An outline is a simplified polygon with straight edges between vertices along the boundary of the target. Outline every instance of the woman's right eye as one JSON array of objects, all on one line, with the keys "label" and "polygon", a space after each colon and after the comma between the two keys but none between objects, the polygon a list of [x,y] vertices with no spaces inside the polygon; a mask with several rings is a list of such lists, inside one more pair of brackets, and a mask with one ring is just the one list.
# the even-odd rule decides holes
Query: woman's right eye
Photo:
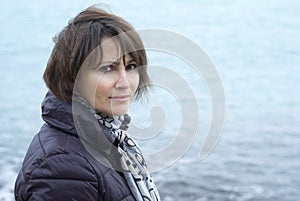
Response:
[{"label": "woman's right eye", "polygon": [[109,65],[105,66],[103,66],[98,69],[103,72],[108,72],[112,70],[112,67]]}]

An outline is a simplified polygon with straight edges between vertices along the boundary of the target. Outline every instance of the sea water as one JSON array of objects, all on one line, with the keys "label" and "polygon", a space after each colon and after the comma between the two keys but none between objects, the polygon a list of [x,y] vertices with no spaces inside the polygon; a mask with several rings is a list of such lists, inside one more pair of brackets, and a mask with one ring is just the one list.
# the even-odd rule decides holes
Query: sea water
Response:
[{"label": "sea water", "polygon": [[[204,160],[200,160],[199,154],[210,125],[213,111],[210,93],[203,79],[197,73],[193,72],[187,62],[178,57],[157,51],[149,51],[149,64],[166,66],[181,77],[193,91],[180,100],[176,99],[182,85],[174,81],[167,75],[154,71],[150,76],[168,81],[169,85],[178,86],[177,91],[166,93],[165,87],[155,87],[146,105],[134,104],[130,111],[135,124],[146,129],[153,123],[163,123],[159,134],[148,139],[143,139],[143,133],[136,135],[143,151],[147,154],[158,152],[169,146],[178,136],[178,129],[193,138],[190,144],[179,157],[174,158],[173,163],[153,174],[163,200],[170,201],[176,200],[219,201],[231,200],[236,201],[260,200],[293,201],[300,200],[300,117],[300,72],[299,68],[300,58],[300,2],[295,0],[278,1],[264,0],[225,0],[157,1],[118,1],[114,0],[105,2],[115,14],[120,15],[138,29],[162,29],[177,33],[191,40],[206,52],[217,68],[223,84],[226,98],[226,118],[223,130],[216,146]],[[1,68],[0,81],[0,201],[13,201],[13,186],[27,148],[31,140],[42,124],[40,116],[40,104],[46,92],[46,88],[41,78],[53,46],[52,37],[64,27],[69,19],[88,6],[98,2],[82,0],[74,1],[42,0],[17,1],[13,0],[2,0],[0,10],[1,25],[0,30],[0,64]],[[188,115],[181,116],[182,110],[196,110],[197,118],[193,122]],[[151,120],[151,108],[158,106],[163,111],[153,110],[160,114]],[[197,124],[197,132],[190,136],[191,128]],[[198,104],[191,104],[194,99]]]}]

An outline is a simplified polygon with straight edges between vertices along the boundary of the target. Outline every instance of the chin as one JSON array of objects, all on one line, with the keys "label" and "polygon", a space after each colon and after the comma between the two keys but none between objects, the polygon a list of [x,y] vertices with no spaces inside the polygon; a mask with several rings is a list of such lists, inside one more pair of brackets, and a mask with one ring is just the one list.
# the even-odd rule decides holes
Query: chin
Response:
[{"label": "chin", "polygon": [[129,108],[116,108],[118,109],[111,110],[110,113],[111,115],[116,116],[120,116],[126,113],[127,113],[128,109]]},{"label": "chin", "polygon": [[126,103],[127,104],[112,104],[110,108],[110,114],[114,116],[120,116],[128,112],[130,104]]}]

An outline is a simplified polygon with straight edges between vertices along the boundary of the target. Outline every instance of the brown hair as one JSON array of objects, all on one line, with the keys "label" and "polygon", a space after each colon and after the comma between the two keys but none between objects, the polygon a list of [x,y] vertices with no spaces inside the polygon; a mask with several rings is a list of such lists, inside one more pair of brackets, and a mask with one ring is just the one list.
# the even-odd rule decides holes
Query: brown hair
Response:
[{"label": "brown hair", "polygon": [[142,42],[138,34],[132,26],[122,18],[107,12],[97,7],[93,6],[81,12],[72,20],[68,24],[54,39],[55,44],[43,76],[45,82],[50,91],[56,96],[64,101],[69,102],[72,100],[73,89],[76,77],[83,63],[90,53],[101,44],[101,39],[104,37],[112,37],[126,34],[125,37],[121,37],[119,40],[123,53],[126,52],[132,57],[139,67],[138,70],[140,78],[138,88],[135,95],[135,99],[140,99],[147,91],[150,81],[146,70],[147,60],[145,50]]}]

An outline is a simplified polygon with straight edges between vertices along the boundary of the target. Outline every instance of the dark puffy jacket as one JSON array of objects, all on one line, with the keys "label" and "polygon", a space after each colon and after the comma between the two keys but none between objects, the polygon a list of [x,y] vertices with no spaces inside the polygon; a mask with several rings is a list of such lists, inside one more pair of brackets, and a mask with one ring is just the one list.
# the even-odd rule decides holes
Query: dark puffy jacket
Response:
[{"label": "dark puffy jacket", "polygon": [[[86,149],[77,134],[78,130],[78,126],[75,127],[72,112],[72,104],[63,102],[50,93],[48,93],[42,104],[42,115],[45,122],[40,131],[34,138],[28,150],[15,184],[15,197],[16,201],[95,201],[135,201],[122,174],[95,159]],[[95,129],[100,125],[90,120],[84,108],[81,108],[80,114],[80,118],[89,123],[87,133],[90,135],[95,135],[95,142],[101,140],[102,135]],[[107,164],[111,164],[114,161],[112,147],[103,145],[100,149],[101,156],[106,159]]]}]

